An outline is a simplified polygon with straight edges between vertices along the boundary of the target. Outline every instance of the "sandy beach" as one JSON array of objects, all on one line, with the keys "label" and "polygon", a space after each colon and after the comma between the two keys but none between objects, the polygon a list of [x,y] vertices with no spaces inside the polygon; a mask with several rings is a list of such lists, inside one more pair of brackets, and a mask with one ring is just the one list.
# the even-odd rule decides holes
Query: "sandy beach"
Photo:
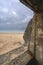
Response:
[{"label": "sandy beach", "polygon": [[11,51],[13,49],[17,48],[21,46],[21,42],[25,41],[23,39],[23,33],[0,33],[0,56],[2,54],[6,54],[4,53]]}]

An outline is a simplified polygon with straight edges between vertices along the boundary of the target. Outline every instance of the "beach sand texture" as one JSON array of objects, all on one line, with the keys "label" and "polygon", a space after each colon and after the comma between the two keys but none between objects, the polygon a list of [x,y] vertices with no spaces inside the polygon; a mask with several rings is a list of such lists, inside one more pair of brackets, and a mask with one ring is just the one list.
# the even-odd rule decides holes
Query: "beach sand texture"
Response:
[{"label": "beach sand texture", "polygon": [[8,52],[21,46],[21,42],[25,41],[23,39],[23,33],[0,33],[0,55],[3,54],[4,54]]}]

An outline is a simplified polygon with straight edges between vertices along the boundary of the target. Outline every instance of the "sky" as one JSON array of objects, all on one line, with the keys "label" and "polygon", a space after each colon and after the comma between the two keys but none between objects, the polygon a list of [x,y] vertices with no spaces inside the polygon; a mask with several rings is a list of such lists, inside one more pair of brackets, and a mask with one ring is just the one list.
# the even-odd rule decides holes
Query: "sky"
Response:
[{"label": "sky", "polygon": [[0,0],[0,31],[9,30],[25,30],[26,27],[28,23],[33,16],[33,11],[31,10],[20,2],[19,0]]}]

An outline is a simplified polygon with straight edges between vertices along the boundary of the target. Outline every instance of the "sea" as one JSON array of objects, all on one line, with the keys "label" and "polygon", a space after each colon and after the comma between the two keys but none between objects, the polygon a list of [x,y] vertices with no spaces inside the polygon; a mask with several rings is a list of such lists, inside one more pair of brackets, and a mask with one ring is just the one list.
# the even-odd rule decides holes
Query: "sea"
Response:
[{"label": "sea", "polygon": [[0,30],[0,33],[24,33],[24,30]]}]

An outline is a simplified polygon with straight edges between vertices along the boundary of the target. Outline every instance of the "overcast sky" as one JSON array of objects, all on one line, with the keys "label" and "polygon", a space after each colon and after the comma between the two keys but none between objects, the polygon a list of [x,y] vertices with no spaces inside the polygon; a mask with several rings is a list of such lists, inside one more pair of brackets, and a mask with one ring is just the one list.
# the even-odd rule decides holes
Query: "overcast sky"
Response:
[{"label": "overcast sky", "polygon": [[0,0],[0,31],[4,26],[4,28],[8,27],[9,28],[10,27],[11,28],[19,24],[19,26],[22,22],[22,24],[28,22],[29,22],[29,21],[33,16],[33,11],[32,11],[24,5],[23,4],[18,1],[20,0]]}]

